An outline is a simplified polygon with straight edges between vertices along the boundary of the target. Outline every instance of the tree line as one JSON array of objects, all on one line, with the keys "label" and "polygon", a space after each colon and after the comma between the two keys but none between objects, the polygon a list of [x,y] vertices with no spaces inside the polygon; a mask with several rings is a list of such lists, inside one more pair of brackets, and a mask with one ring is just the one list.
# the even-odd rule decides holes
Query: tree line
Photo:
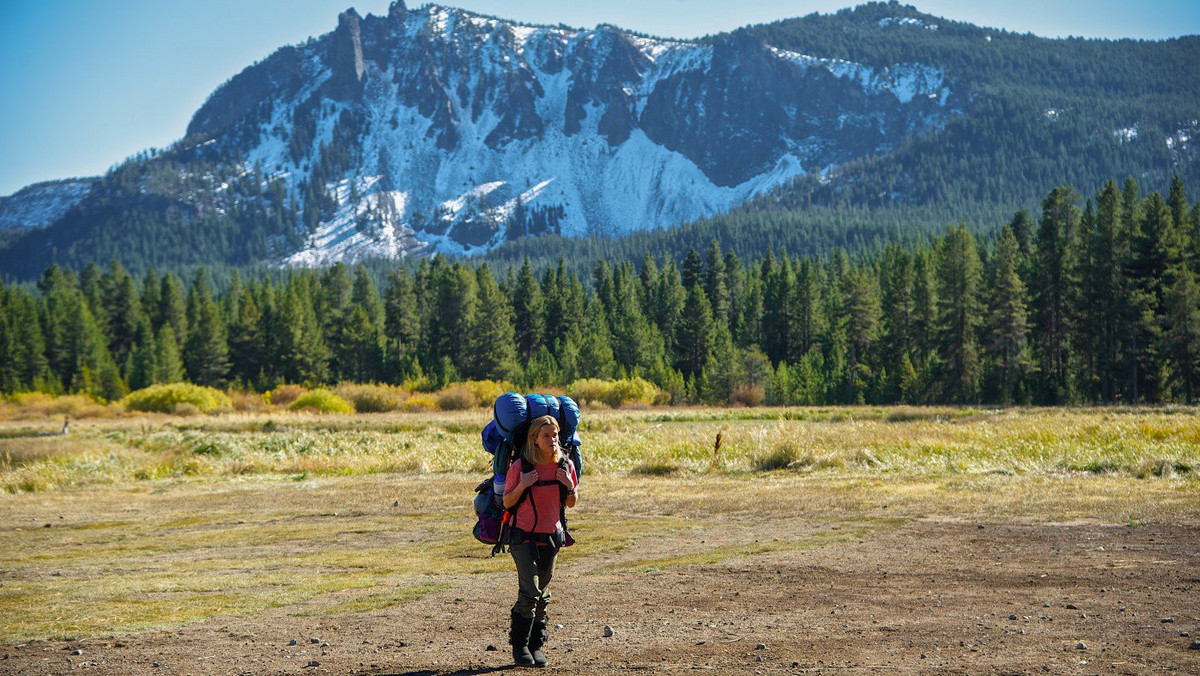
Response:
[{"label": "tree line", "polygon": [[178,275],[148,271],[138,281],[117,261],[104,270],[93,264],[78,273],[54,265],[33,285],[0,287],[0,391],[85,392],[111,401],[150,384],[185,380],[204,385],[265,390],[281,383],[389,382],[432,388],[462,379],[508,380],[523,388],[565,385],[582,378],[641,377],[658,385],[675,403],[758,404],[948,403],[1044,404],[1194,402],[1200,389],[1200,209],[1188,205],[1182,182],[1176,178],[1166,198],[1156,192],[1144,198],[1133,179],[1109,181],[1087,202],[1071,187],[1054,188],[1042,201],[1039,215],[1020,210],[994,237],[979,241],[965,225],[953,226],[926,244],[895,244],[853,260],[842,248],[820,257],[793,257],[779,250],[747,263],[712,240],[703,254],[693,248],[681,259],[646,255],[640,263],[601,261],[583,278],[561,260],[538,271],[529,259],[498,276],[490,266],[440,256],[388,270],[381,288],[364,266],[291,271],[284,277],[243,280],[236,274],[220,294],[203,268],[186,284]]}]

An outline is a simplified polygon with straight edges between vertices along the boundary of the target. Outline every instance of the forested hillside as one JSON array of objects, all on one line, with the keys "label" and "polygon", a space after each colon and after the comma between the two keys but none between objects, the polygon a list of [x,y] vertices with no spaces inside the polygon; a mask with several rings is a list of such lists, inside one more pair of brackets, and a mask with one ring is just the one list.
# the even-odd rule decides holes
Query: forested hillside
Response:
[{"label": "forested hillside", "polygon": [[926,402],[1042,403],[1195,401],[1200,379],[1200,208],[1189,206],[1182,181],[1174,180],[1167,195],[1142,196],[1135,179],[1110,181],[1085,201],[1069,186],[1051,190],[1035,213],[1017,212],[997,236],[980,242],[965,226],[949,227],[927,245],[896,245],[853,259],[842,248],[822,257],[798,257],[779,251],[748,261],[713,242],[684,256],[599,264],[583,279],[562,260],[538,276],[528,261],[497,278],[491,267],[438,257],[391,270],[381,291],[364,266],[292,271],[281,281],[235,277],[218,295],[204,269],[186,283],[173,273],[146,272],[137,280],[119,263],[87,267],[80,276],[53,265],[34,286],[0,287],[0,391],[82,391],[110,400],[151,384],[178,381],[264,390],[281,383],[386,382],[431,388],[460,379],[504,379],[526,388],[562,386],[582,378],[642,377],[659,386],[674,403],[792,404]]},{"label": "forested hillside", "polygon": [[829,15],[819,14],[741,29],[775,47],[880,66],[898,62],[936,63],[943,67],[953,85],[968,88],[969,114],[948,122],[942,131],[908,140],[893,153],[864,158],[840,166],[824,181],[802,178],[784,192],[786,201],[853,204],[934,203],[958,208],[974,203],[1019,205],[1035,198],[1050,185],[1069,184],[1086,191],[1097,190],[1106,179],[1138,167],[1137,180],[1163,189],[1175,174],[1193,191],[1200,183],[1200,81],[1192,75],[1200,68],[1200,35],[1159,42],[1129,40],[1049,39],[949,21],[894,2],[871,3]]}]

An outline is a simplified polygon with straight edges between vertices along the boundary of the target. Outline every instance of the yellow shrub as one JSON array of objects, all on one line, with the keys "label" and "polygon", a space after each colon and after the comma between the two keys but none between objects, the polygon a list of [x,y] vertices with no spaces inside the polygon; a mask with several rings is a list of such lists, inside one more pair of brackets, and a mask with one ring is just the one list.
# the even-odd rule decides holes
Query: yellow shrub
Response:
[{"label": "yellow shrub", "polygon": [[438,402],[432,395],[426,394],[414,394],[405,401],[402,407],[404,411],[413,412],[432,411],[438,409]]},{"label": "yellow shrub", "polygon": [[354,408],[346,401],[329,390],[323,389],[315,389],[301,395],[289,405],[288,409],[294,411],[306,409],[313,410],[322,413],[351,414],[355,412]]},{"label": "yellow shrub", "polygon": [[178,408],[182,403],[194,406],[197,411],[207,413],[220,409],[231,410],[232,404],[228,396],[223,392],[214,388],[185,383],[156,384],[131,393],[120,402],[125,409],[147,412],[176,413],[177,410],[190,411],[188,407]]}]

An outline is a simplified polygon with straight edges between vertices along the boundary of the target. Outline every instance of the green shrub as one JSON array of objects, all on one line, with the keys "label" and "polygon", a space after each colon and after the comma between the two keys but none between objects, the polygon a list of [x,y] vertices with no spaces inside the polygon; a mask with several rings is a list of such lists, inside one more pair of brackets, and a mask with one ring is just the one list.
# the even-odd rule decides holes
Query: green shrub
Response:
[{"label": "green shrub", "polygon": [[329,390],[323,389],[315,389],[302,394],[289,405],[289,410],[296,411],[304,409],[314,410],[321,413],[351,414],[356,411],[349,403]]},{"label": "green shrub", "polygon": [[399,410],[411,393],[403,389],[392,385],[344,383],[336,388],[335,393],[352,405],[357,412],[364,413],[385,412]]},{"label": "green shrub", "polygon": [[219,409],[232,410],[231,399],[223,392],[214,388],[185,383],[171,383],[151,386],[131,393],[122,400],[122,404],[126,410],[147,412],[176,413],[179,409],[186,415],[192,410],[185,406],[180,408],[181,404],[193,406],[197,412],[209,413]]}]

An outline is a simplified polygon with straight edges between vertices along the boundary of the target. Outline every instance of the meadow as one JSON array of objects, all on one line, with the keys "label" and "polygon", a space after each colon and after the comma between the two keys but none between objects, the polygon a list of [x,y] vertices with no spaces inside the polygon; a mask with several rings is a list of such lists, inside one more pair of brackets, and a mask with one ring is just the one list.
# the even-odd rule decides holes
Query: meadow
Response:
[{"label": "meadow", "polygon": [[[74,421],[67,435],[55,434],[57,417],[0,422],[0,647],[35,641],[88,641],[184,627],[220,618],[284,617],[293,622],[394,612],[427,596],[459,598],[479,579],[505,574],[512,564],[471,539],[473,489],[491,467],[478,437],[489,410],[339,415],[282,412],[179,417],[155,414]],[[1190,409],[863,408],[661,408],[586,410],[581,431],[585,463],[579,510],[571,522],[582,542],[570,552],[575,576],[633,575],[790,556],[864,540],[919,522],[1114,525],[1129,529],[1200,521],[1200,410]],[[755,524],[774,523],[768,538]]]}]

